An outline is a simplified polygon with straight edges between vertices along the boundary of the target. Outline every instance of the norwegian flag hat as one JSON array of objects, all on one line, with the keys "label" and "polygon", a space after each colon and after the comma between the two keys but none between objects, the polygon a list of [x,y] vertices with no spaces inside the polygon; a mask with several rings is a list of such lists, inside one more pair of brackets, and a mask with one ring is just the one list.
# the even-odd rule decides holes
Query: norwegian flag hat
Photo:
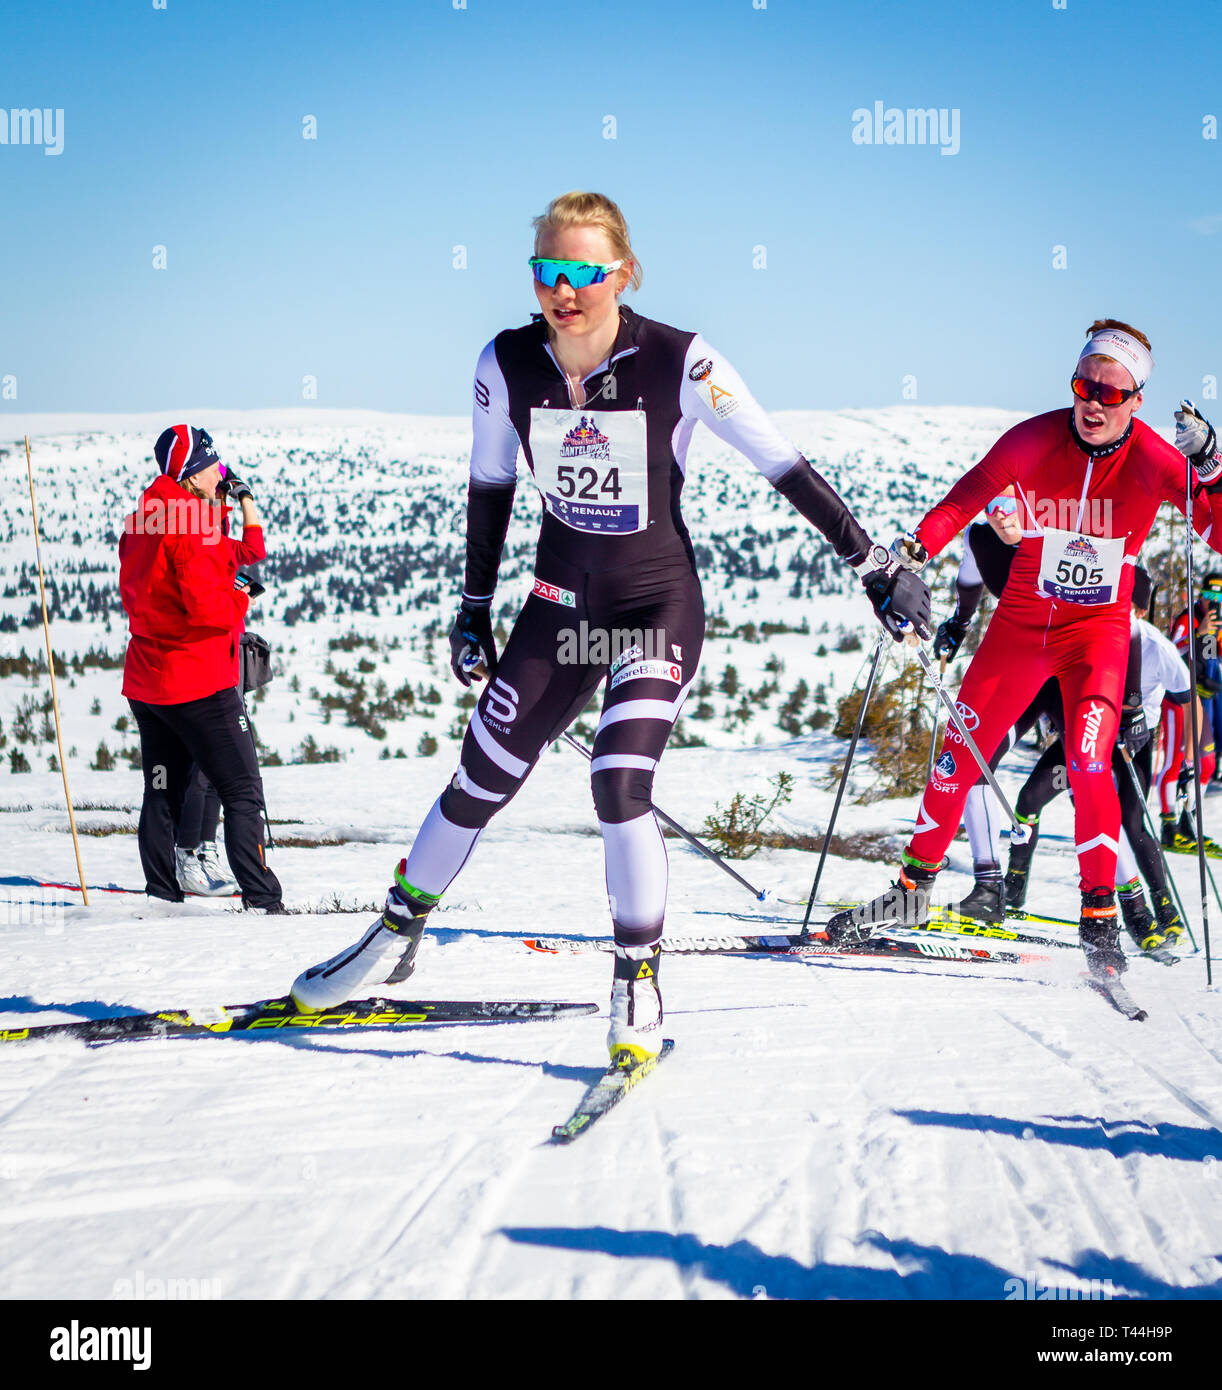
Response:
[{"label": "norwegian flag hat", "polygon": [[179,483],[213,464],[220,462],[210,435],[202,428],[179,424],[163,430],[156,442],[154,452],[160,471]]}]

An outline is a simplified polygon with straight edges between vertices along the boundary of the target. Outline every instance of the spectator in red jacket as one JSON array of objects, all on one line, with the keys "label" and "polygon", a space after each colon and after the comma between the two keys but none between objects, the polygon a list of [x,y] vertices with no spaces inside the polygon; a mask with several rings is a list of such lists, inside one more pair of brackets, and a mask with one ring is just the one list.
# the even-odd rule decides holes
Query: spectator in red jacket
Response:
[{"label": "spectator in red jacket", "polygon": [[[122,686],[140,730],[144,788],[138,840],[149,896],[181,902],[174,852],[175,831],[193,762],[215,786],[223,805],[226,850],[246,907],[282,913],[281,886],[265,861],[261,818],[262,796],[255,752],[238,689],[240,636],[249,600],[237,579],[238,567],[265,558],[262,526],[250,487],[222,464],[206,430],[180,424],[163,431],[154,448],[161,475],[144,491],[136,511],[126,519],[119,547],[121,597],[131,627]],[[226,499],[241,503],[243,535],[239,543],[225,535]]]}]

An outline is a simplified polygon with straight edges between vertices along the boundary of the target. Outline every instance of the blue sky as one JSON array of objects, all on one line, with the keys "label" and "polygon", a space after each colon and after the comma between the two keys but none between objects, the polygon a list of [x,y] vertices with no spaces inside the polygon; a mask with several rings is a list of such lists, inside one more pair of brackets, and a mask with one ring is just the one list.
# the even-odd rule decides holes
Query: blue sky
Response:
[{"label": "blue sky", "polygon": [[[317,404],[453,415],[469,410],[471,369],[482,344],[532,312],[530,220],[554,194],[578,186],[606,191],[623,206],[646,274],[638,311],[704,334],[733,360],[768,409],[870,407],[899,404],[912,377],[918,404],[992,405],[1037,412],[1067,400],[1067,380],[1086,324],[1099,313],[1132,320],[1152,337],[1157,365],[1143,415],[1165,424],[1180,394],[1202,397],[1202,378],[1222,375],[1222,142],[1202,138],[1205,116],[1221,116],[1222,5],[1033,0],[890,0],[862,5],[770,0],[578,3],[428,0],[362,5],[300,0],[290,6],[199,0],[42,0],[6,14],[0,58],[0,108],[64,108],[63,153],[0,144],[0,380],[16,378],[17,400],[0,400],[0,412],[300,406],[303,376],[317,377]],[[855,144],[853,111],[889,107],[957,110],[961,147]],[[304,116],[317,117],[318,139],[302,140]],[[466,247],[467,269],[452,268],[453,246]],[[166,247],[166,269],[153,269],[153,247]],[[754,247],[766,247],[767,269],[753,269]]]}]

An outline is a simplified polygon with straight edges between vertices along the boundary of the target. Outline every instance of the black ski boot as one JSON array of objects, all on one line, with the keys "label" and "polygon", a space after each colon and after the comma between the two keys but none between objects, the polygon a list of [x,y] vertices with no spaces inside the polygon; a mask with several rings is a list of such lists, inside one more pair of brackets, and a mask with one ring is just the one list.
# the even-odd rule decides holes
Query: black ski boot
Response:
[{"label": "black ski boot", "polygon": [[1027,841],[1022,844],[1011,843],[1007,870],[1004,881],[1005,907],[1019,909],[1024,906],[1027,893],[1029,866],[1039,834],[1038,816],[1028,821],[1019,815],[1020,820],[1027,824],[1030,832]]},{"label": "black ski boot", "polygon": [[393,970],[385,979],[386,984],[397,984],[407,979],[414,971],[417,955],[425,929],[427,916],[439,899],[408,884],[404,876],[406,861],[401,859],[396,871],[396,882],[387,895],[382,922],[390,929],[406,938],[405,950]]},{"label": "black ski boot", "polygon": [[1154,910],[1159,929],[1169,945],[1174,946],[1183,937],[1185,930],[1184,923],[1172,898],[1165,889],[1154,894]]},{"label": "black ski boot", "polygon": [[1154,918],[1148,909],[1141,888],[1128,891],[1122,889],[1118,894],[1119,904],[1126,929],[1133,940],[1143,952],[1153,951],[1166,944],[1167,939],[1156,927]]},{"label": "black ski boot", "polygon": [[1005,922],[1005,905],[1001,875],[999,865],[976,865],[974,888],[966,897],[954,906],[953,910],[962,916],[995,925]]},{"label": "black ski boot", "polygon": [[890,924],[913,927],[923,925],[928,921],[930,897],[937,870],[906,858],[901,865],[897,882],[886,892],[868,903],[839,912],[830,919],[825,929],[827,938],[832,944],[850,946],[863,944],[877,927]]},{"label": "black ski boot", "polygon": [[1114,891],[1108,887],[1083,893],[1079,932],[1089,972],[1097,978],[1105,981],[1118,979],[1128,966],[1119,944],[1119,926]]}]

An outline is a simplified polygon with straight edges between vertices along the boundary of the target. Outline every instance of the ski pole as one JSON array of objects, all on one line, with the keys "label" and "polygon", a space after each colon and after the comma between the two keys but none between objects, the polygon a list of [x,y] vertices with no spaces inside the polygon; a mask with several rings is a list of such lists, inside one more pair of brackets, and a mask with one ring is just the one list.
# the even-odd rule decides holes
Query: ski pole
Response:
[{"label": "ski pole", "polygon": [[1189,640],[1189,664],[1192,693],[1190,704],[1191,739],[1196,815],[1195,836],[1197,844],[1207,983],[1207,987],[1212,987],[1212,967],[1206,879],[1207,869],[1203,838],[1202,794],[1200,776],[1199,742],[1196,713],[1197,650],[1195,604],[1193,580],[1193,469],[1190,457],[1185,457],[1186,502],[1185,513],[1187,611],[1186,617]]},{"label": "ski pole", "polygon": [[1030,836],[1030,827],[1019,820],[1001,789],[987,761],[983,756],[967,728],[957,708],[931,664],[923,648],[917,643],[915,649],[917,657],[947,711],[950,720],[979,767],[984,779],[993,791],[1011,824],[1011,843],[1025,844]]},{"label": "ski pole", "polygon": [[1190,920],[1179,894],[1178,887],[1172,875],[1161,843],[1161,839],[1155,829],[1146,799],[1142,793],[1140,783],[1128,748],[1119,740],[1116,745],[1127,768],[1134,790],[1141,806],[1144,825],[1158,852],[1168,887],[1187,930],[1195,952],[1200,950],[1192,930]]},{"label": "ski pole", "polygon": [[[927,782],[932,780],[933,776],[940,720],[936,704],[935,703],[933,724],[931,736],[927,772]],[[940,678],[944,678],[947,662],[947,657],[944,653],[940,658],[939,671]]]},{"label": "ski pole", "polygon": [[27,434],[24,439],[31,502],[33,531],[35,544],[42,614],[60,768],[64,787],[68,814],[83,902],[88,907],[89,902],[72,802],[69,787],[62,738],[61,722],[56,689],[53,653],[49,629],[49,619],[45,593],[44,573],[41,555],[39,528],[29,438]]},{"label": "ski pole", "polygon": [[[1177,807],[1181,810],[1192,830],[1194,840],[1202,846],[1204,842],[1192,812],[1188,810],[1186,797],[1182,799],[1177,798]],[[1212,872],[1206,859],[1206,871],[1209,882],[1213,890],[1215,901],[1222,910],[1222,898]]]},{"label": "ski pole", "polygon": [[814,881],[806,907],[801,934],[808,935],[810,917],[816,898],[832,834],[863,725],[867,706],[872,693],[884,649],[886,630],[880,629],[875,650],[829,821],[824,836]]},{"label": "ski pole", "polygon": [[[1215,901],[1222,911],[1222,896],[1207,859],[1206,864],[1207,878],[1212,889]],[[1194,837],[1199,843],[1203,843],[1192,813],[1184,809],[1193,831]]]},{"label": "ski pole", "polygon": [[[735,870],[720,856],[690,833],[676,821],[655,805],[651,806],[655,814],[694,848],[715,863],[740,884],[751,892],[758,901],[764,901],[767,896],[767,890],[760,890],[750,883]],[[590,762],[593,758],[593,752],[566,732],[561,735],[561,739],[580,753]]]}]

